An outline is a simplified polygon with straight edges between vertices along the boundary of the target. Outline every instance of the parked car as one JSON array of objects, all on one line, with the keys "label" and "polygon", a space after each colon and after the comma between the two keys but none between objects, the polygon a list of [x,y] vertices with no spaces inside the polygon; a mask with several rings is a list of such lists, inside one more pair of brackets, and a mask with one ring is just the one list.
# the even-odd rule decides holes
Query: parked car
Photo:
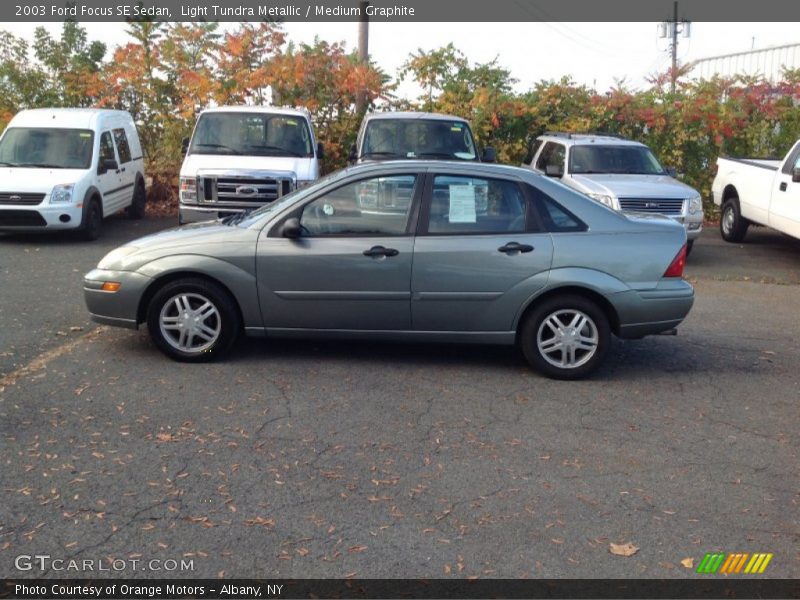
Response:
[{"label": "parked car", "polygon": [[386,160],[411,159],[446,160],[495,162],[496,156],[494,149],[488,146],[480,156],[468,121],[462,118],[449,115],[421,112],[399,112],[372,113],[364,117],[355,143],[351,149],[349,159],[351,163]]},{"label": "parked car", "polygon": [[689,253],[694,242],[701,234],[704,215],[701,196],[697,190],[677,180],[659,162],[646,145],[611,135],[561,133],[550,133],[537,138],[531,150],[530,159],[523,165],[535,171],[560,180],[565,184],[614,209],[625,212],[662,213],[685,226],[687,232]]},{"label": "parked car", "polygon": [[180,199],[179,224],[208,220],[248,211],[273,202],[300,187],[308,185],[319,177],[320,161],[323,157],[323,146],[316,141],[310,115],[306,109],[262,106],[225,106],[205,110],[200,114],[191,138],[183,141],[186,154],[180,171],[179,192]]},{"label": "parked car", "polygon": [[[660,214],[620,214],[550,179],[516,167],[471,163],[406,161],[367,164],[344,169],[259,210],[217,221],[195,224],[135,240],[109,253],[84,279],[85,299],[93,321],[134,329],[146,322],[153,340],[166,355],[185,362],[214,359],[229,348],[240,333],[256,336],[519,344],[529,363],[551,377],[571,379],[589,374],[606,357],[611,333],[626,339],[674,331],[693,305],[693,287],[681,278],[686,254],[685,228]],[[378,196],[395,210],[365,210],[364,199]]]},{"label": "parked car", "polygon": [[85,238],[93,240],[99,236],[103,218],[124,209],[130,218],[139,219],[145,215],[146,192],[142,151],[136,128],[129,113],[115,110],[60,108],[45,108],[20,111],[10,122],[0,138],[0,231],[21,232],[79,229]]},{"label": "parked car", "polygon": [[770,227],[789,236],[800,239],[800,141],[798,141],[783,160],[771,160],[719,158],[717,162],[717,174],[712,185],[712,192],[715,204],[721,207],[720,231],[723,239],[729,242],[742,242],[751,223]]}]

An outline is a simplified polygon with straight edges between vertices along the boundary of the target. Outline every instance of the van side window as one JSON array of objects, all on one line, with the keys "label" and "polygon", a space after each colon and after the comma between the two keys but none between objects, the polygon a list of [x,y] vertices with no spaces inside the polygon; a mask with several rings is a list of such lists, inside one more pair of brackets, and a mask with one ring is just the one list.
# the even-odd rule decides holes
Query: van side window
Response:
[{"label": "van side window", "polygon": [[107,131],[102,133],[100,138],[99,161],[100,164],[107,160],[116,160],[113,141],[110,132]]},{"label": "van side window", "polygon": [[554,142],[547,142],[542,151],[536,163],[536,169],[545,172],[547,166],[556,166],[563,170],[564,166],[566,151],[565,147],[561,144]]},{"label": "van side window", "polygon": [[131,153],[127,137],[124,128],[118,128],[113,130],[114,135],[114,139],[116,143],[118,154],[119,152],[120,163],[123,164],[131,161]]}]

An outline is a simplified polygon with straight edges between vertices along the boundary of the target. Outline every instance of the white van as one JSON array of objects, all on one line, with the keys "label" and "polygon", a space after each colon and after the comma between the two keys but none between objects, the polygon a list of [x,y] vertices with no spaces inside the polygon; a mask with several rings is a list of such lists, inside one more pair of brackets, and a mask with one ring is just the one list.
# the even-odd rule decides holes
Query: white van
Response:
[{"label": "white van", "polygon": [[207,109],[200,114],[190,140],[184,140],[184,151],[186,155],[181,168],[179,185],[180,205],[179,224],[215,219],[243,213],[273,201],[319,178],[319,162],[323,157],[323,146],[316,142],[309,112],[301,108],[262,106],[226,106]]},{"label": "white van", "polygon": [[0,138],[0,231],[9,232],[79,229],[85,238],[92,240],[99,236],[103,218],[126,208],[129,218],[138,219],[144,217],[146,196],[142,151],[139,138],[131,115],[124,111],[96,109],[46,108],[20,111],[10,122]]}]

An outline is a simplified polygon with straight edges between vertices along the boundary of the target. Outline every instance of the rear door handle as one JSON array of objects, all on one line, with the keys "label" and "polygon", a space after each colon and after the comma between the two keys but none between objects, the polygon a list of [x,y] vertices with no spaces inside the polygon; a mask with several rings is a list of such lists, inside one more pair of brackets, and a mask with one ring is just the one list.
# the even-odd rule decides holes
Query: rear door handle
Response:
[{"label": "rear door handle", "polygon": [[386,248],[382,246],[378,245],[371,248],[367,250],[363,251],[363,255],[371,257],[377,257],[381,256],[390,257],[396,256],[400,253],[398,250],[391,248]]},{"label": "rear door handle", "polygon": [[779,188],[780,191],[786,191],[788,186],[786,182],[781,182]]},{"label": "rear door handle", "polygon": [[520,244],[516,242],[510,242],[505,245],[498,248],[498,251],[508,254],[517,252],[522,253],[527,253],[533,251],[534,249],[533,245],[524,244]]}]

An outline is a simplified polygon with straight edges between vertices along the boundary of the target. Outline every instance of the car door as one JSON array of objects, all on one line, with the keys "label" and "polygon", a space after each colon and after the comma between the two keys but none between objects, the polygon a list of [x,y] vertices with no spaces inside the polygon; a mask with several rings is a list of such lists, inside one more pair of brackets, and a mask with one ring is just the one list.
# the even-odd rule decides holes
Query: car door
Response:
[{"label": "car door", "polygon": [[412,281],[412,324],[416,331],[460,331],[507,332],[512,330],[515,317],[527,299],[546,284],[553,253],[552,239],[542,228],[531,202],[527,185],[517,180],[440,172],[429,174],[420,215],[420,224],[415,242]]},{"label": "car door", "polygon": [[118,160],[111,131],[103,131],[100,136],[99,143],[97,179],[97,186],[102,196],[103,206],[103,215],[109,215],[115,212],[119,207],[121,203],[120,199],[122,194],[120,173],[119,168],[106,170],[103,165],[106,160],[112,160],[118,164]]},{"label": "car door", "polygon": [[769,224],[776,229],[796,238],[800,238],[800,182],[793,181],[793,170],[800,168],[800,142],[775,177],[771,198]]},{"label": "car door", "polygon": [[132,160],[132,156],[130,147],[124,127],[118,127],[113,130],[113,137],[117,152],[120,174],[119,182],[120,202],[119,208],[130,206],[133,197],[136,171]]},{"label": "car door", "polygon": [[298,217],[304,233],[297,239],[282,238],[280,222],[260,235],[257,249],[257,270],[259,297],[265,327],[279,329],[346,330],[409,330],[411,325],[410,306],[410,283],[413,252],[413,219],[418,203],[418,173],[378,175],[342,184],[311,199],[286,218]]}]

